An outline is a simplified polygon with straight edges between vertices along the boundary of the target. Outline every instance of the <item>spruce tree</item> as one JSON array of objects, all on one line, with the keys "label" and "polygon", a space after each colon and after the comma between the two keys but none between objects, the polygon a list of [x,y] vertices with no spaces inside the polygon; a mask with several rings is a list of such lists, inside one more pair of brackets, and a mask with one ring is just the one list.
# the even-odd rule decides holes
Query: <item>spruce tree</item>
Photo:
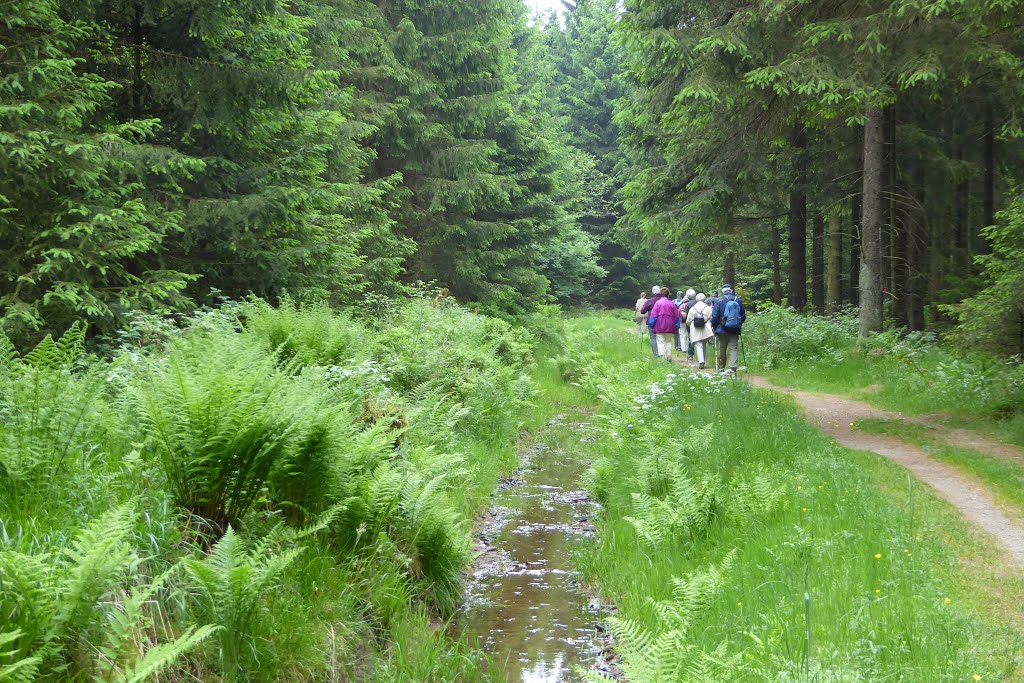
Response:
[{"label": "spruce tree", "polygon": [[149,153],[149,142],[160,133],[155,119],[111,121],[104,115],[118,86],[103,77],[82,71],[79,55],[96,36],[88,25],[62,20],[55,2],[43,0],[16,0],[5,3],[0,23],[0,303],[0,321],[6,334],[18,338],[33,337],[38,331],[64,328],[80,317],[93,322],[97,330],[111,330],[130,311],[142,308],[160,310],[180,304],[187,277],[154,255],[180,228],[183,213],[174,209],[175,201],[161,202],[146,188],[157,187],[173,198],[177,178],[198,166],[188,161]]}]

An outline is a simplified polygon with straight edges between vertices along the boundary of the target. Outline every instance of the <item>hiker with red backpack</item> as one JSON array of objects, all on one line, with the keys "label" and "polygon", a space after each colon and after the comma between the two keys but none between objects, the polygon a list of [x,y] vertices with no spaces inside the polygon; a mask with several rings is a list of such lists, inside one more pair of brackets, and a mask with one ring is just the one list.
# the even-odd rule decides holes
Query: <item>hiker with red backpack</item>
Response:
[{"label": "hiker with red backpack", "polygon": [[717,338],[718,348],[716,367],[719,373],[724,373],[726,369],[726,357],[728,354],[729,368],[735,378],[738,368],[739,341],[743,324],[746,316],[742,302],[734,293],[730,285],[725,285],[722,290],[722,295],[716,299],[712,311],[710,323]]}]

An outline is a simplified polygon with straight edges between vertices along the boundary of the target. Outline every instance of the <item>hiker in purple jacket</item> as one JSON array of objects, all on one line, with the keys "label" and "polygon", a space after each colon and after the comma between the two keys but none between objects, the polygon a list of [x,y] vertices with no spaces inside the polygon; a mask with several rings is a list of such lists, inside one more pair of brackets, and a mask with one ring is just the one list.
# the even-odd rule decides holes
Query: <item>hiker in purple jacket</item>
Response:
[{"label": "hiker in purple jacket", "polygon": [[[641,308],[640,313],[645,316],[649,322],[650,312],[656,303],[663,297],[662,292],[663,288],[655,285],[652,289],[652,295]],[[650,337],[652,352],[655,356],[658,356],[658,351],[656,337],[652,331]],[[666,292],[668,288],[664,288]]]},{"label": "hiker in purple jacket", "polygon": [[668,296],[670,291],[664,287],[661,291],[662,296],[651,309],[650,316],[650,325],[652,333],[656,338],[658,355],[670,361],[672,356],[675,335],[680,325],[681,315],[679,308]]}]

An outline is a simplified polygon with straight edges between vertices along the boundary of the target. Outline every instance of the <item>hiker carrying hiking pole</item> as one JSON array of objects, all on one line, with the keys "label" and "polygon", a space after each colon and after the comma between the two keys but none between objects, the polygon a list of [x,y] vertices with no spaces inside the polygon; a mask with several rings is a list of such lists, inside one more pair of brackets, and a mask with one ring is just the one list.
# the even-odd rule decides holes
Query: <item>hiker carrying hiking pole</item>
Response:
[{"label": "hiker carrying hiking pole", "polygon": [[712,309],[711,320],[712,328],[717,338],[718,348],[716,367],[719,373],[724,373],[726,369],[726,358],[728,354],[729,368],[732,376],[735,377],[738,369],[738,347],[743,324],[746,316],[742,302],[734,293],[729,284],[723,286],[722,295],[716,299]]}]

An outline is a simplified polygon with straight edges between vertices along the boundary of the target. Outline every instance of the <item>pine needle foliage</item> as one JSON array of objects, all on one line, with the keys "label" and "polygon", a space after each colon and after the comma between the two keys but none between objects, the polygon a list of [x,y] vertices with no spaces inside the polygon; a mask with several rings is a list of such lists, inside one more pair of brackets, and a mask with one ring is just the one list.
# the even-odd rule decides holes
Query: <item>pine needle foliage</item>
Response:
[{"label": "pine needle foliage", "polygon": [[96,25],[63,18],[57,1],[7,0],[0,11],[0,144],[0,232],[5,246],[0,254],[0,328],[21,341],[38,341],[41,331],[63,329],[81,317],[108,331],[122,321],[127,311],[180,305],[188,277],[175,269],[148,261],[181,226],[182,214],[145,191],[145,182],[172,184],[188,164],[173,172],[163,164],[142,170],[133,158],[158,129],[156,120],[135,116],[114,122],[104,115],[111,106],[117,83],[82,68],[84,46],[99,37]]}]

